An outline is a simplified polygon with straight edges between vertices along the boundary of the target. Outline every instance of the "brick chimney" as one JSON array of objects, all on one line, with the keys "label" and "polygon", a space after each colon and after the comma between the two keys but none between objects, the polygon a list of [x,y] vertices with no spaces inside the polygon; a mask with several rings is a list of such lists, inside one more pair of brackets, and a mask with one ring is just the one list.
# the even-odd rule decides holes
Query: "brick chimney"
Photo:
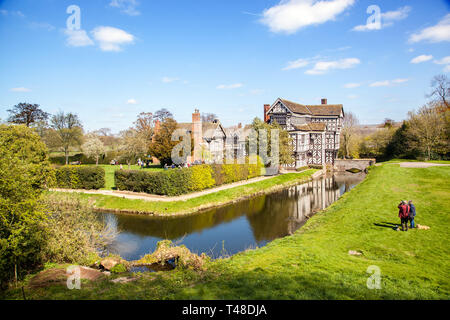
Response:
[{"label": "brick chimney", "polygon": [[194,153],[193,160],[202,160],[202,154],[201,145],[203,136],[202,131],[202,121],[200,113],[198,109],[195,109],[194,113],[192,115],[192,131],[194,147]]},{"label": "brick chimney", "polygon": [[155,136],[160,130],[161,126],[161,124],[160,120],[157,119],[155,122],[154,128],[154,132],[152,138],[152,142],[154,142]]},{"label": "brick chimney", "polygon": [[267,122],[271,119],[270,118],[267,114],[267,112],[270,108],[270,105],[268,104],[264,104],[264,122],[269,123]]},{"label": "brick chimney", "polygon": [[321,104],[324,105],[328,104],[327,103],[327,99],[326,98],[322,98],[321,100]]},{"label": "brick chimney", "polygon": [[238,123],[238,129],[241,129],[242,127],[242,123]]}]

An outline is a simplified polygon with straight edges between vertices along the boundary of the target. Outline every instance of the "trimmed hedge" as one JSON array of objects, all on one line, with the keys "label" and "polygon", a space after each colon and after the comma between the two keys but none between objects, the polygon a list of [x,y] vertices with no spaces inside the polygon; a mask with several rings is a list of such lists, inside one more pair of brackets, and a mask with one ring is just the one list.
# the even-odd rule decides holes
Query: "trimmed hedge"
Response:
[{"label": "trimmed hedge", "polygon": [[90,166],[63,166],[61,167],[55,168],[56,183],[56,187],[60,188],[77,189],[99,189],[105,187],[105,171],[102,167]]},{"label": "trimmed hedge", "polygon": [[172,196],[184,194],[195,191],[199,191],[224,184],[253,178],[261,175],[263,167],[260,163],[256,164],[249,164],[197,165],[187,168],[180,168],[172,169],[156,172],[140,170],[119,170],[115,171],[115,183],[118,190],[124,190],[136,192],[143,192],[153,194]]}]

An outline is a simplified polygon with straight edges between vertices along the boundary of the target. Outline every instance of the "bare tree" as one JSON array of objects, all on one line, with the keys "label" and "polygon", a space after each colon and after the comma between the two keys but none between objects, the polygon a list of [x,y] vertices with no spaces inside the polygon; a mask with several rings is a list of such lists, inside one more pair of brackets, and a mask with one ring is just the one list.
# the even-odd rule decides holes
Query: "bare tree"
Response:
[{"label": "bare tree", "polygon": [[350,148],[352,141],[352,139],[354,139],[356,135],[356,128],[359,122],[356,116],[351,112],[346,112],[345,116],[343,120],[342,128],[341,133],[341,142],[343,150],[344,157],[346,157],[350,156]]},{"label": "bare tree", "polygon": [[173,114],[165,108],[163,108],[161,109],[156,111],[154,115],[155,120],[160,120],[158,121],[162,122],[167,118],[173,118]]},{"label": "bare tree", "polygon": [[139,133],[136,129],[131,128],[121,132],[120,135],[122,138],[122,144],[120,148],[120,158],[125,161],[128,165],[129,170],[131,164],[137,161],[138,158],[145,156],[148,146],[147,142]]},{"label": "bare tree", "polygon": [[409,127],[408,132],[411,136],[411,146],[416,148],[426,153],[427,157],[427,161],[431,159],[431,153],[446,143],[445,130],[446,124],[443,113],[438,110],[436,103],[432,102],[422,107],[416,112],[408,112],[409,120]]},{"label": "bare tree", "polygon": [[19,124],[24,124],[28,127],[33,123],[39,121],[45,121],[49,118],[49,113],[43,111],[38,104],[20,103],[16,105],[11,109],[7,110],[10,115],[8,119],[9,122]]},{"label": "bare tree", "polygon": [[153,113],[149,112],[143,112],[138,115],[138,119],[134,122],[135,128],[139,135],[149,143],[151,142],[152,137],[154,130],[154,118]]},{"label": "bare tree", "polygon": [[51,120],[51,128],[53,129],[53,133],[54,139],[51,139],[57,147],[61,148],[65,155],[66,165],[68,164],[69,152],[70,148],[75,145],[80,145],[82,140],[83,135],[82,126],[81,122],[76,114],[60,112],[53,116]]},{"label": "bare tree", "polygon": [[202,122],[212,122],[216,119],[218,118],[216,114],[212,113],[202,113],[201,118],[202,118]]},{"label": "bare tree", "polygon": [[446,75],[436,75],[432,80],[431,82],[432,92],[426,96],[430,98],[431,98],[436,102],[438,102],[444,105],[445,105],[445,107],[449,108],[450,93],[450,82]]}]

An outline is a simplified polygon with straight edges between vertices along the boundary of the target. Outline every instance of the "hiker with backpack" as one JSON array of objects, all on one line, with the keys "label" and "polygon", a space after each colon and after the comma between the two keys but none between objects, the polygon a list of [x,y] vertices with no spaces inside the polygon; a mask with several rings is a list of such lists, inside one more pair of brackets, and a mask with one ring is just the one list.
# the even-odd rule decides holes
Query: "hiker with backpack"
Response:
[{"label": "hiker with backpack", "polygon": [[398,205],[399,211],[399,218],[401,219],[402,231],[408,231],[409,212],[409,208],[406,201],[400,201],[402,202]]},{"label": "hiker with backpack", "polygon": [[416,209],[413,203],[412,204],[412,200],[409,200],[408,204],[409,210],[409,214],[410,228],[415,228],[415,221],[414,221],[416,214]]}]

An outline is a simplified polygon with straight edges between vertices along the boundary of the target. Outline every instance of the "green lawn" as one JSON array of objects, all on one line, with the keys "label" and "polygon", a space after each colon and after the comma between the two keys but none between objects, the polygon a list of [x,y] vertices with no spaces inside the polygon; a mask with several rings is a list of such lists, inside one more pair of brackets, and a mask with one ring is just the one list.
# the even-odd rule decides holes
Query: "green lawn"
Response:
[{"label": "green lawn", "polygon": [[[263,248],[247,251],[228,258],[208,262],[206,271],[198,272],[187,270],[141,274],[137,281],[124,284],[114,284],[108,281],[93,283],[83,282],[81,290],[69,290],[62,286],[36,290],[26,289],[27,298],[56,299],[450,299],[449,263],[450,247],[448,235],[450,231],[450,167],[402,168],[395,164],[385,164],[371,170],[366,180],[349,192],[326,210],[315,215],[294,235],[273,241]],[[411,230],[407,232],[395,231],[391,225],[399,222],[397,204],[402,199],[413,199],[417,208],[417,224],[430,226],[430,230]],[[367,289],[366,282],[369,276],[367,269],[372,265],[379,267],[381,272],[381,289]],[[18,289],[9,292],[7,298],[21,299],[22,292]],[[348,255],[349,249],[362,252],[361,256]]]},{"label": "green lawn", "polygon": [[446,164],[450,164],[450,161],[448,160],[433,160],[425,161],[410,159],[403,159],[395,158],[390,160],[382,162],[380,163],[391,163],[408,162],[425,162],[429,163]]},{"label": "green lawn", "polygon": [[182,213],[189,213],[197,211],[201,208],[211,207],[231,202],[241,198],[250,196],[260,192],[266,192],[302,182],[310,178],[313,173],[317,171],[316,169],[310,169],[300,173],[290,173],[277,176],[264,180],[208,194],[187,200],[181,201],[166,202],[137,200],[104,195],[79,194],[80,197],[90,198],[95,200],[95,206],[99,208],[112,209],[129,210],[142,212],[163,214]]},{"label": "green lawn", "polygon": [[[103,168],[104,168],[105,172],[105,188],[103,189],[109,190],[113,189],[115,187],[114,174],[115,171],[120,169],[120,165],[98,165]],[[164,170],[164,169],[158,166],[154,166],[149,168],[141,169],[140,169],[138,165],[131,165],[130,168],[132,170],[143,170],[156,171],[160,171]],[[123,169],[129,169],[128,165],[123,165]],[[94,165],[87,165],[90,166],[96,166]]]}]

